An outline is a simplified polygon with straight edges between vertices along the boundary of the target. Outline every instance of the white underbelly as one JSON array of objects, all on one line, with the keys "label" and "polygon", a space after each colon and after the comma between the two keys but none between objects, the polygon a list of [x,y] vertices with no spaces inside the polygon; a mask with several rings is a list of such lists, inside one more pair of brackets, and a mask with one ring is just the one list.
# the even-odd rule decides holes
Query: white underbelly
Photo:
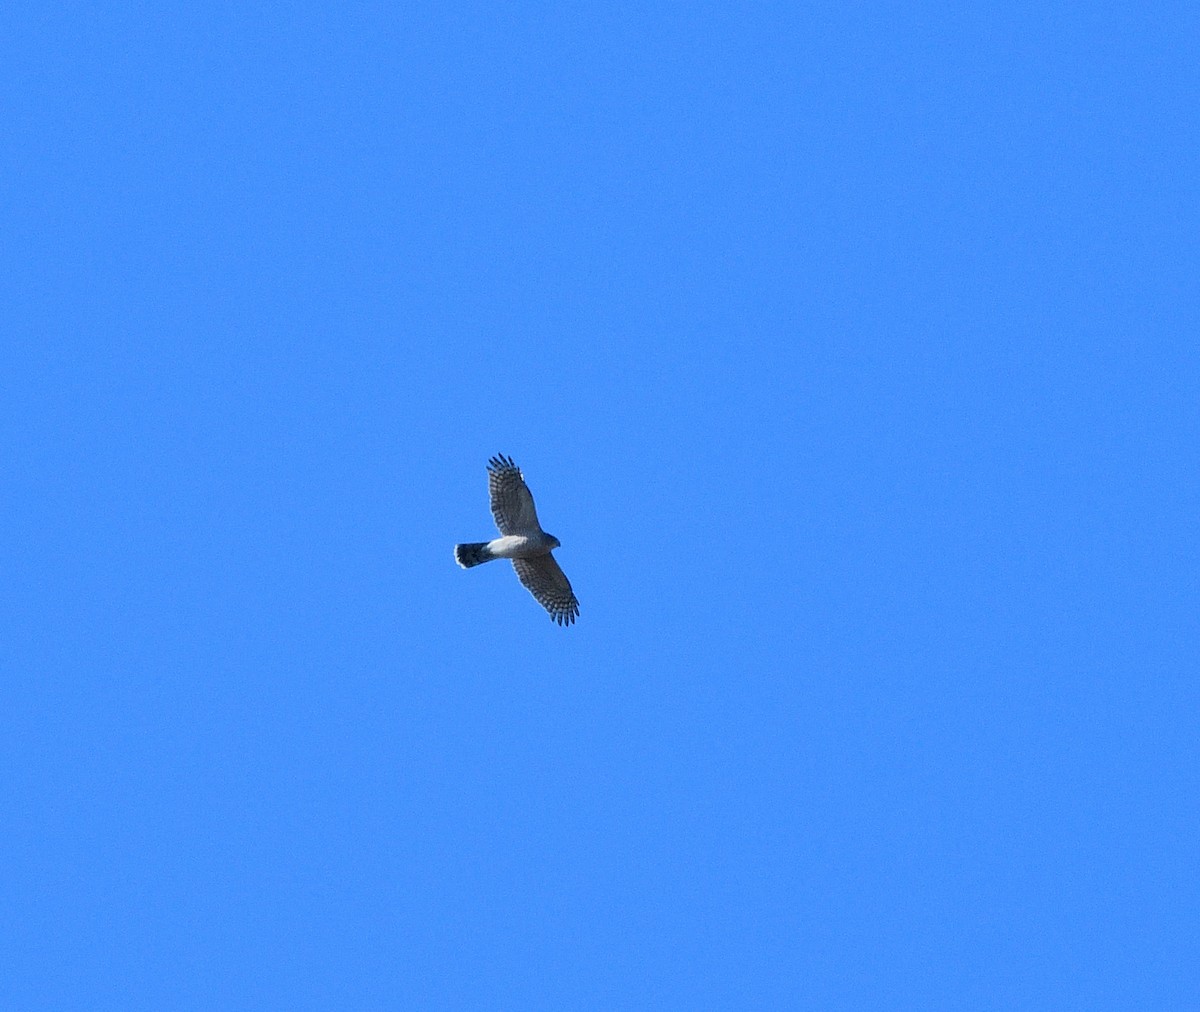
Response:
[{"label": "white underbelly", "polygon": [[524,535],[509,535],[495,539],[488,544],[488,548],[494,556],[502,558],[525,558],[545,554],[548,548],[538,540]]}]

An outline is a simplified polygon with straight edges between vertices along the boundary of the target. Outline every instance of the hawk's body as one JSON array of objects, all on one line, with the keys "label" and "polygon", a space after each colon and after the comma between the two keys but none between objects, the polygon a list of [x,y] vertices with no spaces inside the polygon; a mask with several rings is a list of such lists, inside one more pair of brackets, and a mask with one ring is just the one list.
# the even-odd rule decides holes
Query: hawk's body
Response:
[{"label": "hawk's body", "polygon": [[579,605],[568,580],[550,551],[560,546],[559,540],[541,529],[532,497],[519,469],[509,457],[497,456],[489,459],[488,470],[490,503],[494,520],[502,536],[489,542],[460,544],[455,546],[455,560],[466,569],[497,558],[510,559],[521,582],[560,625],[572,624],[579,612]]}]

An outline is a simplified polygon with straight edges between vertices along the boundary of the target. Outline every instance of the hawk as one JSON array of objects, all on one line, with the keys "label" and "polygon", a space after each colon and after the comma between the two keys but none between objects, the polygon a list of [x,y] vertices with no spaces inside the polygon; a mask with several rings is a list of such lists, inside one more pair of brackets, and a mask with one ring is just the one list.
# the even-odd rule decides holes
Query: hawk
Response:
[{"label": "hawk", "polygon": [[551,553],[552,549],[561,547],[558,539],[542,530],[536,514],[534,501],[521,472],[511,458],[499,455],[489,459],[487,470],[491,512],[502,536],[489,542],[456,544],[454,552],[456,561],[464,570],[498,558],[510,558],[519,580],[559,625],[571,625],[579,614],[579,604],[568,580]]}]

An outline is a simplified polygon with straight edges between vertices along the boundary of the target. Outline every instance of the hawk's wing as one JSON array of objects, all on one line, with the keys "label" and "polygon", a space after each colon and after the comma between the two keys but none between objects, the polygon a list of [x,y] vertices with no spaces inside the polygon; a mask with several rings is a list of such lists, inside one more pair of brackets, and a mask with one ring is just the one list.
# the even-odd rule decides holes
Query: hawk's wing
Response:
[{"label": "hawk's wing", "polygon": [[489,459],[488,468],[488,480],[491,511],[498,529],[502,535],[520,534],[540,531],[533,498],[523,479],[521,472],[512,460],[501,455]]},{"label": "hawk's wing", "polygon": [[562,626],[572,624],[579,613],[579,603],[565,574],[550,553],[526,559],[513,559],[512,564],[520,581],[549,613],[552,619]]}]

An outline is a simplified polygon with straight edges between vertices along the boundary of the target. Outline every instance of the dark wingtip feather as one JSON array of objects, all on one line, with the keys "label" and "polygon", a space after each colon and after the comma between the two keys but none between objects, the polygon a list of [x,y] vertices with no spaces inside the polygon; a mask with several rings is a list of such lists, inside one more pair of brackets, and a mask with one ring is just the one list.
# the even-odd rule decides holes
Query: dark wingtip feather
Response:
[{"label": "dark wingtip feather", "polygon": [[573,607],[574,608],[550,613],[551,620],[562,626],[569,626],[575,623],[578,613],[578,604]]},{"label": "dark wingtip feather", "polygon": [[499,453],[489,458],[488,463],[488,470],[493,472],[508,469],[518,469],[513,459],[504,455]]}]

